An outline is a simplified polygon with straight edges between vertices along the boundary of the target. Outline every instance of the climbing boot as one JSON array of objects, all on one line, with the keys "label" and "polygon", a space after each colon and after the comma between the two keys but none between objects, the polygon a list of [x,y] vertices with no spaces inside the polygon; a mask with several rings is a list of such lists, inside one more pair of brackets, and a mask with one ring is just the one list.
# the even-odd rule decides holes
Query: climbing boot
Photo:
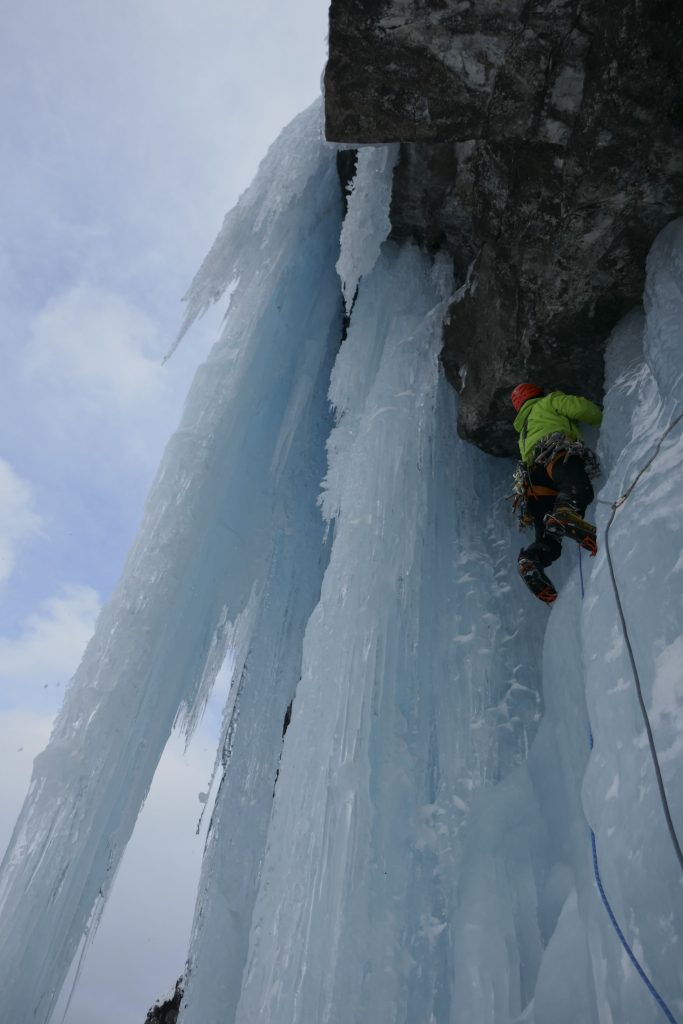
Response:
[{"label": "climbing boot", "polygon": [[560,539],[565,536],[575,541],[593,556],[597,553],[596,527],[584,520],[572,506],[568,504],[558,505],[552,512],[544,515],[544,528],[547,535]]},{"label": "climbing boot", "polygon": [[518,571],[524,583],[535,597],[547,604],[552,604],[558,596],[555,587],[539,565],[530,558],[525,556],[520,556],[518,560]]}]

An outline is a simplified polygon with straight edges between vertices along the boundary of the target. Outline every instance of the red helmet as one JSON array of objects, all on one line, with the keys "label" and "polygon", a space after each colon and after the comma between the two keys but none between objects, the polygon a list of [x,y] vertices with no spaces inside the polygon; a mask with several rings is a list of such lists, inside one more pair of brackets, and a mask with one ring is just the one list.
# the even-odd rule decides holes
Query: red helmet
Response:
[{"label": "red helmet", "polygon": [[536,385],[529,383],[521,383],[515,387],[511,394],[511,401],[516,412],[518,412],[526,401],[532,398],[537,397],[543,394],[543,389]]}]

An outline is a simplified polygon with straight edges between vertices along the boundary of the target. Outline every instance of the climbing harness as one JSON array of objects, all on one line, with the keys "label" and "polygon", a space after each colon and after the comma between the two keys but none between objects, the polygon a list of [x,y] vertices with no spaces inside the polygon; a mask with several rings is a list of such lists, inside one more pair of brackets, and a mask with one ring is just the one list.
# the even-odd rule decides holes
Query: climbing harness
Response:
[{"label": "climbing harness", "polygon": [[[560,461],[565,462],[570,456],[578,456],[583,462],[589,479],[600,475],[600,466],[596,454],[584,445],[582,441],[573,441],[559,431],[540,440],[534,448],[531,466],[542,466],[551,480],[554,467]],[[519,521],[520,532],[534,524],[534,517],[529,507],[529,500],[538,497],[557,496],[559,492],[556,488],[541,485],[531,482],[530,469],[523,461],[518,461],[513,476],[513,490],[509,498],[512,502],[512,509]]]},{"label": "climbing harness", "polygon": [[[617,583],[609,543],[609,533],[617,511],[629,497],[640,479],[658,456],[663,442],[670,432],[683,418],[682,412],[672,422],[660,438],[654,452],[648,461],[641,469],[627,490],[614,503],[598,499],[599,503],[611,505],[612,511],[605,532],[605,549],[613,589],[635,683],[639,703],[644,720],[664,814],[669,832],[679,863],[683,869],[683,855],[671,816],[653,736],[651,725],[643,697],[640,678],[636,664]],[[593,867],[597,888],[612,925],[624,949],[638,974],[670,1023],[677,1024],[675,1017],[642,968],[621,929],[607,897],[600,874],[595,833],[590,828]],[[581,553],[579,548],[579,568],[582,599],[584,596],[584,586]],[[589,730],[590,749],[593,750],[593,735]]]}]

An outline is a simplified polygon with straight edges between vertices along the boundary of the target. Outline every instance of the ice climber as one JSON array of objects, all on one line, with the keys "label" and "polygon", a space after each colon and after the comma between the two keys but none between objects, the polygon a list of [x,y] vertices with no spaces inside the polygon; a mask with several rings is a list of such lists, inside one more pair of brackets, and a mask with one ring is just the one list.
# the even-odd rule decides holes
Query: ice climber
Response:
[{"label": "ice climber", "polygon": [[557,591],[543,570],[560,557],[562,538],[566,535],[595,556],[597,549],[595,527],[583,518],[594,495],[590,477],[598,473],[596,457],[583,443],[576,421],[597,425],[602,421],[602,411],[596,404],[585,398],[556,391],[546,394],[540,386],[522,382],[512,391],[511,398],[516,414],[514,426],[519,435],[520,462],[515,475],[515,506],[523,526],[534,525],[536,540],[520,551],[517,564],[521,578],[535,596],[549,605],[557,599]]}]

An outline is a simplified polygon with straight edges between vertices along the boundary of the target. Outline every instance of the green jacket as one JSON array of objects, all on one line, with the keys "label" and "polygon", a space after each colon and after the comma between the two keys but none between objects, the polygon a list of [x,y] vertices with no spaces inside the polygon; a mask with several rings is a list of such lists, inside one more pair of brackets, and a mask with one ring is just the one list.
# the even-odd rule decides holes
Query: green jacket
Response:
[{"label": "green jacket", "polygon": [[556,391],[547,395],[527,400],[518,413],[514,421],[514,427],[520,435],[519,447],[522,460],[526,465],[531,465],[533,451],[538,442],[548,435],[559,432],[573,440],[581,440],[581,434],[576,423],[577,420],[594,425],[600,424],[602,420],[602,411],[597,405],[588,399]]}]

